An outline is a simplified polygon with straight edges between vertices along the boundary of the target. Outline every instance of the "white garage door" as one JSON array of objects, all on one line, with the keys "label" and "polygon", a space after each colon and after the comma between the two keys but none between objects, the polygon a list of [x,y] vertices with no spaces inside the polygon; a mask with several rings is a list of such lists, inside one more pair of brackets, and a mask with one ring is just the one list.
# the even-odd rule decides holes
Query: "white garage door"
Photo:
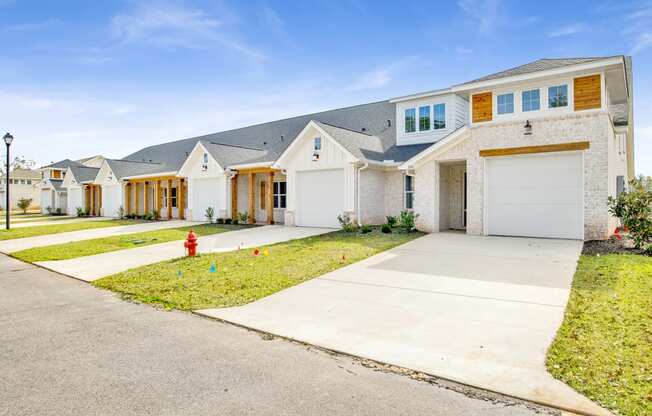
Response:
[{"label": "white garage door", "polygon": [[67,213],[70,215],[76,215],[78,206],[83,208],[82,195],[82,188],[69,188],[68,193],[68,202]]},{"label": "white garage door", "polygon": [[192,197],[193,199],[191,204],[193,221],[206,221],[205,213],[208,207],[212,207],[214,210],[214,218],[216,219],[219,215],[219,179],[215,178],[211,178],[209,179],[194,179],[192,183]]},{"label": "white garage door", "polygon": [[578,153],[555,153],[551,154],[487,159],[487,200],[488,233],[492,235],[523,236],[554,238],[583,239],[583,186],[582,155]]},{"label": "white garage door", "polygon": [[335,228],[340,227],[336,217],[344,212],[344,173],[343,169],[335,169],[333,170],[303,171],[297,172],[296,201],[296,224],[299,226],[322,227],[331,227]]},{"label": "white garage door", "polygon": [[47,213],[47,208],[49,207],[52,209],[54,209],[51,199],[51,190],[47,189],[41,191],[41,209],[42,213]]},{"label": "white garage door", "polygon": [[102,187],[102,198],[103,216],[108,217],[118,217],[118,212],[120,207],[123,203],[122,198],[122,192],[121,185],[108,185]]}]

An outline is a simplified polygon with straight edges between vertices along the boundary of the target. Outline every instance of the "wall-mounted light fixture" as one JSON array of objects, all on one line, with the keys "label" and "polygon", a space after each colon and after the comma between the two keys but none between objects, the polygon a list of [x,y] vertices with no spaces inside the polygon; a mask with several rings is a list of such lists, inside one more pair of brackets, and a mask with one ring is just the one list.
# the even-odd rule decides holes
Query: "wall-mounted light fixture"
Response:
[{"label": "wall-mounted light fixture", "polygon": [[524,135],[531,135],[532,133],[532,126],[529,120],[527,120],[525,125],[524,128]]},{"label": "wall-mounted light fixture", "polygon": [[316,153],[313,153],[312,157],[312,161],[315,162],[319,160],[319,153],[315,152]]}]

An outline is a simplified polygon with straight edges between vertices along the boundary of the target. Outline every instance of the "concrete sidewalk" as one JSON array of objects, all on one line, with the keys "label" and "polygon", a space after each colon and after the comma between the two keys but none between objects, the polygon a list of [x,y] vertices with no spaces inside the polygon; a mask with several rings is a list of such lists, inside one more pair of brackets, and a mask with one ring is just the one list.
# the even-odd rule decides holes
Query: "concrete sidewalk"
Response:
[{"label": "concrete sidewalk", "polygon": [[164,221],[150,222],[131,225],[108,227],[68,232],[16,239],[0,241],[0,252],[5,253],[11,253],[31,248],[72,242],[114,236],[172,228],[196,225],[203,223],[175,220],[173,221]]},{"label": "concrete sidewalk", "polygon": [[[41,266],[60,273],[86,281],[91,281],[141,266],[185,256],[183,241],[174,241],[165,243],[112,252],[66,260],[41,262],[35,263]],[[198,238],[198,253],[234,251],[240,248],[250,248],[318,235],[334,231],[334,229],[297,227],[287,227],[279,225],[270,225],[226,232]]]},{"label": "concrete sidewalk", "polygon": [[609,413],[548,374],[545,365],[546,352],[561,322],[582,243],[578,241],[493,237],[476,237],[455,233],[435,233],[241,307],[203,310],[199,314],[338,351],[412,369],[492,391],[583,414],[605,415]]},{"label": "concrete sidewalk", "polygon": [[85,222],[100,221],[105,221],[109,218],[101,217],[88,217],[84,218],[76,217],[65,217],[65,219],[60,219],[58,218],[49,220],[37,221],[24,221],[15,223],[13,220],[9,223],[11,228],[22,228],[36,226],[57,225],[61,225],[65,224]]}]

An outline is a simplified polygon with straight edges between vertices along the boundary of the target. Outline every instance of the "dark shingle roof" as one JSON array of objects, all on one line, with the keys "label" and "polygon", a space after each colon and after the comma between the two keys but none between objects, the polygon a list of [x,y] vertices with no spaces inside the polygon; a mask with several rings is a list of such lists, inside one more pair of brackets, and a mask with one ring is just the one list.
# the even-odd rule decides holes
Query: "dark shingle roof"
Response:
[{"label": "dark shingle roof", "polygon": [[375,136],[360,132],[351,130],[333,125],[316,121],[314,122],[323,129],[342,146],[357,158],[361,160],[371,160],[382,161],[384,153],[381,139]]},{"label": "dark shingle roof", "polygon": [[237,164],[249,163],[253,160],[258,160],[265,157],[269,153],[265,150],[229,144],[224,144],[210,141],[200,140],[202,144],[223,169],[224,168]]},{"label": "dark shingle roof", "polygon": [[614,56],[609,56],[607,57],[568,58],[550,59],[542,59],[526,64],[512,68],[492,74],[461,84],[459,85],[464,85],[484,81],[494,80],[514,76],[521,75],[568,66],[587,63],[610,58]]},{"label": "dark shingle roof", "polygon": [[94,181],[100,168],[95,168],[83,166],[71,166],[70,169],[74,177],[78,183],[81,183],[90,181]]},{"label": "dark shingle roof", "polygon": [[55,191],[59,192],[62,191],[66,191],[66,189],[62,188],[63,179],[49,179],[49,180],[53,187]]},{"label": "dark shingle roof", "polygon": [[111,159],[105,159],[111,170],[118,180],[125,177],[127,177],[165,172],[166,170],[162,164],[156,163],[142,162],[125,160]]},{"label": "dark shingle roof", "polygon": [[52,163],[49,165],[44,166],[43,168],[55,168],[67,169],[68,167],[75,166],[84,166],[82,163],[68,159],[65,159],[60,161]]}]

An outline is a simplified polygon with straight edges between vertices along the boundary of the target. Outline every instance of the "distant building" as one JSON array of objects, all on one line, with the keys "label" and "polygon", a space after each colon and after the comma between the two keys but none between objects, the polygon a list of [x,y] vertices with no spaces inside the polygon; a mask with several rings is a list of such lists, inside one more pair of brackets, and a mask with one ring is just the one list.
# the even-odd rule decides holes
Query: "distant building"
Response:
[{"label": "distant building", "polygon": [[[9,174],[10,188],[10,207],[17,210],[17,204],[20,199],[27,198],[32,199],[31,209],[35,209],[39,208],[40,198],[40,192],[37,186],[41,178],[41,173],[35,170],[28,169],[16,168]],[[6,174],[0,177],[1,188],[0,191],[0,209],[5,209],[6,201]]]}]

